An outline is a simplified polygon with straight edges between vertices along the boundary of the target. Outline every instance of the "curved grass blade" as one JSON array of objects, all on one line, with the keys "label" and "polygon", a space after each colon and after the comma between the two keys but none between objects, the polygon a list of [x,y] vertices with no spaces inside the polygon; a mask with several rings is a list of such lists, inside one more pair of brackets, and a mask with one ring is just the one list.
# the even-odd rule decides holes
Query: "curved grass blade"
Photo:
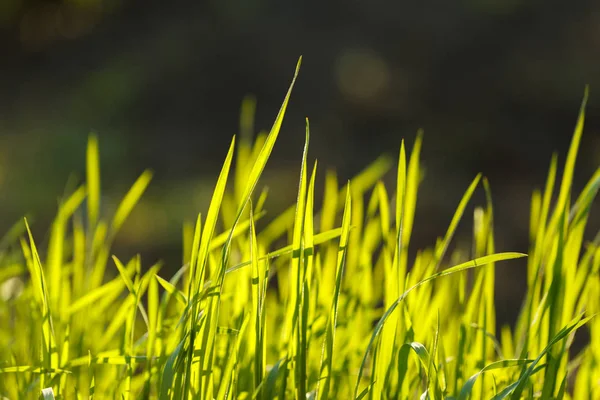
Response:
[{"label": "curved grass blade", "polygon": [[434,259],[432,260],[435,264],[434,271],[437,271],[445,254],[450,242],[463,215],[467,205],[471,198],[481,178],[481,174],[478,174],[472,182],[463,196],[457,208],[446,233],[443,239],[436,248]]},{"label": "curved grass blade", "polygon": [[376,325],[373,334],[372,334],[362,360],[354,391],[354,397],[356,398],[358,394],[360,382],[362,379],[368,356],[373,346],[390,314],[392,314],[400,303],[402,303],[410,292],[428,282],[441,277],[464,271],[468,269],[480,267],[500,261],[526,257],[526,254],[511,252],[499,253],[478,258],[458,265],[437,273],[418,282],[403,293],[386,311]]},{"label": "curved grass blade", "polygon": [[297,64],[295,72],[287,93],[273,125],[257,158],[247,179],[247,184],[241,197],[242,203],[239,205],[238,214],[240,214],[250,197],[254,189],[270,155],[278,136],[281,127],[291,94],[297,78],[302,60],[302,57],[300,57]]},{"label": "curved grass blade", "polygon": [[[342,228],[335,228],[328,231],[319,233],[315,235],[313,239],[313,245],[319,245],[329,241],[337,238],[341,236],[342,232]],[[294,250],[293,245],[288,245],[286,246],[260,257],[259,260],[263,261],[276,258],[285,255],[289,254],[293,254],[293,256],[297,256],[298,253],[294,254]],[[237,264],[231,267],[226,270],[226,274],[233,272],[241,268],[251,265],[251,261],[249,260],[244,262]],[[305,252],[314,251],[314,248],[304,248]]]},{"label": "curved grass blade", "polygon": [[204,279],[206,263],[207,263],[210,244],[212,239],[218,218],[220,209],[225,191],[235,147],[235,136],[231,143],[223,166],[215,187],[202,232],[195,270],[197,275],[192,277],[194,281],[194,289],[194,294],[203,283]]},{"label": "curved grass blade", "polygon": [[[279,133],[292,90],[296,80],[301,62],[301,57],[297,65],[295,73],[282,105],[271,130],[265,141],[263,146],[253,165],[252,169],[249,174],[246,186],[240,200],[240,203],[227,240],[223,247],[220,263],[216,276],[216,283],[217,287],[221,287],[224,279],[229,258],[231,241],[236,227],[265,167]],[[204,329],[201,346],[207,353],[202,357],[201,368],[203,372],[200,385],[199,392],[201,396],[208,397],[212,396],[212,381],[214,358],[214,342],[216,335],[217,323],[219,314],[220,292],[218,292],[216,297],[212,298],[208,307],[207,324]]]},{"label": "curved grass blade", "polygon": [[88,202],[87,206],[88,210],[88,219],[91,231],[93,231],[98,221],[100,205],[100,173],[99,156],[97,136],[93,133],[88,136],[88,141],[86,161],[86,184],[88,196]]},{"label": "curved grass blade", "polygon": [[[117,209],[111,223],[111,230],[109,236],[106,241],[100,249],[94,264],[90,281],[90,287],[93,288],[100,286],[104,277],[106,265],[109,258],[110,253],[109,249],[114,238],[133,209],[138,202],[148,186],[152,178],[153,173],[149,170],[145,170],[138,178],[124,197]],[[100,222],[99,227],[103,225]]]},{"label": "curved grass blade", "polygon": [[562,213],[565,208],[567,201],[570,196],[571,189],[575,166],[577,156],[585,122],[585,111],[589,95],[589,87],[586,86],[580,109],[579,114],[565,164],[561,185],[554,213],[550,221],[550,229],[556,229]]},{"label": "curved grass blade", "polygon": [[178,302],[184,306],[188,305],[188,298],[179,290],[172,284],[164,279],[157,275],[155,275],[155,277],[158,282],[169,294],[173,295]]},{"label": "curved grass blade", "polygon": [[266,317],[264,304],[266,291],[267,281],[266,261],[260,262],[258,256],[258,246],[254,221],[253,209],[251,203],[250,216],[250,250],[252,266],[252,281],[253,289],[252,293],[254,316],[254,336],[255,340],[254,347],[254,357],[253,361],[254,365],[254,390],[257,396],[261,397],[260,389],[263,381],[266,369],[266,352],[267,348],[266,337]]},{"label": "curved grass blade", "polygon": [[[49,301],[49,296],[43,270],[38,251],[36,246],[29,226],[25,218],[25,223],[30,245],[32,266],[30,264],[30,271],[33,281],[34,290],[37,294],[39,304],[41,308],[43,318],[42,323],[42,328],[44,343],[42,360],[45,361],[46,367],[50,370],[54,370],[59,368],[59,357],[56,342],[52,317]],[[44,374],[41,378],[42,387],[44,384]]]},{"label": "curved grass blade", "polygon": [[582,314],[575,318],[566,326],[557,333],[539,355],[521,375],[518,381],[513,393],[508,392],[497,399],[500,400],[505,398],[511,395],[511,399],[517,400],[521,398],[521,395],[529,379],[533,374],[538,363],[550,350],[555,344],[568,336],[571,332],[576,330],[591,320],[594,316],[584,318]]},{"label": "curved grass blade", "polygon": [[127,193],[118,207],[113,218],[111,226],[112,231],[117,232],[121,227],[147,188],[152,178],[153,174],[150,170],[145,170],[138,178]]},{"label": "curved grass blade", "polygon": [[492,370],[509,368],[523,365],[531,362],[534,360],[522,359],[508,359],[495,362],[488,365],[472,376],[466,381],[461,390],[457,399],[458,400],[467,400],[470,395],[474,385],[479,376],[487,372]]}]

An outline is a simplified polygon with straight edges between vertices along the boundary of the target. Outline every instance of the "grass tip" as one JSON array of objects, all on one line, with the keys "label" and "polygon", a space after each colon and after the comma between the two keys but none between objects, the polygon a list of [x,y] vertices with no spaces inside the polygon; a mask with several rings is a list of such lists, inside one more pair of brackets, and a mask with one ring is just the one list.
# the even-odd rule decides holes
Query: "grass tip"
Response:
[{"label": "grass tip", "polygon": [[298,59],[296,68],[295,70],[294,79],[298,76],[300,68],[302,61],[303,56],[301,54]]}]

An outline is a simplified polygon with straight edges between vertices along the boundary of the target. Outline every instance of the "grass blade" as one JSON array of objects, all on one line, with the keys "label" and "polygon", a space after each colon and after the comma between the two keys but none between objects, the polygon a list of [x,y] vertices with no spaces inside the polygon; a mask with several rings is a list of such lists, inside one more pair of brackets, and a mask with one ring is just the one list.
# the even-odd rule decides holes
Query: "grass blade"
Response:
[{"label": "grass blade", "polygon": [[94,134],[90,134],[88,138],[86,165],[86,178],[88,198],[88,220],[92,231],[94,230],[98,221],[100,206],[100,170],[98,144],[97,136]]},{"label": "grass blade", "polygon": [[321,357],[320,376],[318,387],[318,398],[324,400],[328,400],[332,382],[333,354],[334,350],[339,301],[347,249],[351,220],[352,202],[351,198],[350,183],[347,187],[344,211],[342,222],[342,233],[339,246],[337,261],[337,266],[335,282],[335,289],[331,309],[329,313],[327,329]]}]

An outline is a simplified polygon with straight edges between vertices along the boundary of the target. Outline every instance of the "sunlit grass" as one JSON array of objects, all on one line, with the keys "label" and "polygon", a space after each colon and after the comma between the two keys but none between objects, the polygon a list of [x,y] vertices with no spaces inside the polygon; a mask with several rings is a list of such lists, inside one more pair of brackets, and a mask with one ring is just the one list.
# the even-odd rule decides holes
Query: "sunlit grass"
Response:
[{"label": "sunlit grass", "polygon": [[[445,232],[428,248],[409,252],[422,173],[420,156],[423,134],[419,134],[410,150],[401,142],[396,168],[388,157],[379,158],[351,181],[340,185],[334,172],[327,171],[322,199],[314,197],[319,166],[308,162],[310,131],[308,119],[296,203],[276,217],[265,210],[278,188],[263,189],[258,182],[276,143],[300,64],[270,132],[252,135],[254,105],[249,99],[242,108],[240,137],[231,141],[208,208],[183,228],[184,265],[171,277],[158,265],[147,265],[141,256],[122,261],[110,250],[122,226],[151,181],[151,172],[144,172],[125,195],[113,216],[103,215],[98,140],[93,134],[88,141],[86,182],[61,201],[46,247],[33,237],[26,219],[11,229],[0,243],[0,396],[15,399],[39,398],[280,399],[511,398],[600,398],[600,323],[593,317],[600,307],[600,233],[588,243],[583,236],[590,211],[600,185],[600,168],[580,194],[571,190],[577,152],[582,138],[586,92],[560,182],[557,157],[553,157],[544,191],[534,191],[531,203],[530,244],[527,262],[527,292],[515,327],[497,326],[494,300],[495,272],[524,253],[496,253],[494,241],[494,211],[490,183],[479,175],[468,185]],[[459,224],[473,223],[472,248],[459,248],[448,254],[453,236]],[[570,351],[575,331],[585,324],[592,339],[577,355]],[[471,222],[466,214],[477,189],[486,193],[486,203],[476,206]],[[394,167],[397,187],[389,190],[381,180]],[[263,217],[271,222],[258,231],[256,221]]]}]

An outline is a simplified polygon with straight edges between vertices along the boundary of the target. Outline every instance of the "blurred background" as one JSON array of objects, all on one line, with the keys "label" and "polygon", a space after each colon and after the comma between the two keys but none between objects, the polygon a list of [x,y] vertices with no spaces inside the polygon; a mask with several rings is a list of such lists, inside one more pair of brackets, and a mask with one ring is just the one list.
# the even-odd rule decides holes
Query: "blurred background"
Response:
[{"label": "blurred background", "polygon": [[[299,54],[305,56],[280,137],[263,181],[273,187],[267,208],[274,214],[294,201],[304,135],[304,116],[311,119],[311,158],[318,158],[321,170],[335,167],[344,182],[381,154],[396,157],[402,137],[411,148],[418,128],[425,129],[423,156],[427,174],[421,187],[413,245],[423,247],[434,243],[445,231],[462,194],[478,171],[490,179],[495,202],[498,250],[527,251],[529,202],[532,189],[543,185],[552,152],[556,150],[563,165],[586,83],[591,87],[587,121],[575,177],[578,191],[600,163],[600,2],[593,0],[478,0],[401,2],[340,0],[327,1],[211,0],[0,0],[0,227],[5,231],[27,212],[33,216],[36,230],[43,238],[66,186],[84,176],[86,139],[90,131],[97,132],[100,140],[104,201],[108,205],[116,203],[144,168],[151,167],[156,175],[146,196],[118,237],[118,252],[141,252],[149,263],[162,258],[172,270],[181,262],[181,224],[205,208],[232,135],[238,132],[240,104],[247,94],[257,97],[256,130],[270,129],[289,83]],[[519,305],[524,264],[513,263],[499,272],[499,316]],[[472,219],[467,213],[461,231],[468,236]],[[600,227],[595,213],[589,237]]]}]

